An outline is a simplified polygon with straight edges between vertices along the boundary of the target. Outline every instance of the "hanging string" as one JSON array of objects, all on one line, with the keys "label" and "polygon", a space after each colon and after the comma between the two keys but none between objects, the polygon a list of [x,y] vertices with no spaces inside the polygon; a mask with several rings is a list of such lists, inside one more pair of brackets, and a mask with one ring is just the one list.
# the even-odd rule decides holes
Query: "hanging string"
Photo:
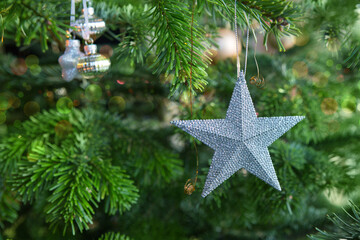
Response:
[{"label": "hanging string", "polygon": [[[241,66],[240,65],[240,61],[238,45],[238,37],[237,18],[237,0],[234,1],[235,9],[235,24],[234,28],[235,30],[236,49],[237,63],[237,78],[239,78],[240,74],[240,70]],[[244,78],[246,74],[247,64],[248,50],[249,36],[249,23],[248,19],[246,15],[244,15],[246,19],[247,23],[247,29],[246,44],[245,59],[244,74]]]},{"label": "hanging string", "polygon": [[257,74],[258,80],[260,78],[259,69],[258,63],[256,57],[257,43],[255,40],[254,47],[254,59],[256,66],[257,70]]},{"label": "hanging string", "polygon": [[249,34],[249,26],[247,29],[246,44],[245,59],[244,74],[244,78],[246,75],[247,66],[248,50]]},{"label": "hanging string", "polygon": [[237,78],[241,77],[240,76],[240,60],[238,46],[238,37],[237,20],[237,5],[236,0],[235,0],[234,5],[235,3],[235,23],[234,21],[235,37],[236,52],[237,60]]},{"label": "hanging string", "polygon": [[[71,0],[71,5],[70,20],[70,26],[73,27],[75,23],[75,0]],[[73,30],[72,28],[69,28],[69,32],[70,34],[74,31]]]},{"label": "hanging string", "polygon": [[244,78],[246,75],[247,65],[248,51],[249,35],[249,28],[250,28],[248,19],[245,13],[244,15],[247,22],[247,27],[246,42],[245,60],[244,73]]},{"label": "hanging string", "polygon": [[265,84],[265,79],[261,76],[260,75],[259,66],[256,57],[257,46],[257,42],[255,40],[254,45],[254,60],[256,65],[257,71],[257,76],[252,76],[249,81],[250,81],[251,84],[255,85],[259,88],[263,88]]},{"label": "hanging string", "polygon": [[[193,104],[192,87],[192,83],[193,63],[193,26],[194,18],[195,4],[195,0],[193,0],[192,10],[191,29],[191,53],[190,60],[191,58],[190,65],[190,82],[189,86],[190,96],[190,104],[191,120],[193,117]],[[194,182],[193,184],[191,179],[188,179],[184,187],[184,193],[190,195],[195,191],[196,183],[197,183],[198,173],[199,163],[197,146],[195,140],[193,141],[196,154],[196,164],[197,162],[196,169],[196,173]]]},{"label": "hanging string", "polygon": [[87,4],[87,0],[83,0],[83,4],[84,16],[85,22],[83,28],[84,28],[82,32],[83,38],[87,43],[90,39],[89,22],[88,11]]}]

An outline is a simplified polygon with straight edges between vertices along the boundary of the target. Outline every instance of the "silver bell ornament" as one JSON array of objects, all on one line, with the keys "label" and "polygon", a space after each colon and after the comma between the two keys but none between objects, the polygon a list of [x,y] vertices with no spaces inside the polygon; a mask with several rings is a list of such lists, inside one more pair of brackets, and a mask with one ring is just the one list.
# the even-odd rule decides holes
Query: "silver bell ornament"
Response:
[{"label": "silver bell ornament", "polygon": [[77,66],[79,58],[85,56],[83,55],[85,54],[80,51],[80,41],[75,39],[68,39],[70,40],[66,40],[66,48],[64,54],[59,57],[58,61],[61,66],[62,70],[62,76],[64,80],[69,82],[70,81],[74,79],[78,74]]},{"label": "silver bell ornament", "polygon": [[[87,1],[89,6],[87,7],[88,15],[88,21],[89,37],[94,40],[96,40],[106,29],[106,25],[104,20],[100,18],[97,17],[94,13],[94,8],[90,5],[92,5],[91,1]],[[74,27],[77,29],[76,34],[80,37],[84,38],[85,22],[84,8],[83,10],[82,8],[82,15],[75,22]]]},{"label": "silver bell ornament", "polygon": [[77,68],[79,72],[85,79],[89,79],[100,78],[105,74],[110,67],[111,63],[109,59],[105,56],[101,54],[97,53],[97,47],[94,43],[89,45],[85,45],[84,48],[85,56],[81,57],[78,62],[77,67]]}]

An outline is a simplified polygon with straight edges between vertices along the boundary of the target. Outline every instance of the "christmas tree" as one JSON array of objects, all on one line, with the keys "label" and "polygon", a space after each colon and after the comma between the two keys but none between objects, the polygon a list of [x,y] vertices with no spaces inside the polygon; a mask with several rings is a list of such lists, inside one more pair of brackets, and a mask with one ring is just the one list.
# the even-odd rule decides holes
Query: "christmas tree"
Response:
[{"label": "christmas tree", "polygon": [[[101,240],[132,239],[359,239],[360,129],[360,83],[359,79],[360,41],[360,5],[357,0],[293,0],[258,1],[202,0],[141,0],[75,1],[75,15],[71,14],[71,1],[40,0],[1,0],[0,5],[0,85],[0,239],[28,240],[33,239],[97,239]],[[273,165],[282,190],[278,191],[244,169],[240,170],[205,197],[201,196],[214,152],[211,148],[169,123],[173,120],[210,119],[224,119],[237,78],[237,49],[241,52],[239,60],[258,117],[305,116],[303,120],[268,147]],[[62,57],[69,39],[79,39],[81,52],[96,44],[99,53],[92,60],[76,58],[77,63],[73,77],[65,81]],[[103,68],[88,69],[90,61],[101,62]],[[98,33],[83,36],[95,29]]]}]

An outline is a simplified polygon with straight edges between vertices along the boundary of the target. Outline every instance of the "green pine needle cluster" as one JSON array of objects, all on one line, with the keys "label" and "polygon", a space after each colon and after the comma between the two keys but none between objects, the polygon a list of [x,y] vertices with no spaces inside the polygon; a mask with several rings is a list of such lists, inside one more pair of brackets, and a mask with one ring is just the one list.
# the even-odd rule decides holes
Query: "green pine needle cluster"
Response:
[{"label": "green pine needle cluster", "polygon": [[111,127],[107,128],[102,124],[107,121],[114,122],[110,115],[92,111],[81,111],[75,110],[70,113],[64,114],[55,111],[45,112],[27,121],[18,129],[18,133],[9,138],[1,146],[0,154],[3,173],[10,173],[8,177],[12,190],[18,192],[23,203],[36,201],[42,195],[48,195],[44,211],[47,216],[47,220],[53,227],[57,228],[59,224],[65,224],[64,233],[69,225],[74,235],[77,227],[81,231],[87,229],[100,202],[104,201],[106,212],[111,215],[130,209],[131,205],[135,203],[138,197],[138,190],[123,168],[113,161],[111,155],[112,151],[111,146],[115,145]]},{"label": "green pine needle cluster", "polygon": [[65,3],[60,1],[33,1],[25,0],[17,1],[8,0],[0,2],[0,22],[1,20],[0,28],[0,32],[3,38],[6,30],[6,35],[14,38],[17,46],[26,45],[30,45],[32,41],[36,41],[40,43],[43,51],[49,50],[49,43],[52,38],[59,42],[64,41],[62,36],[66,34],[66,30],[69,26],[64,23],[64,17],[69,16],[69,13],[64,15],[63,13],[58,11],[59,8],[63,8]]},{"label": "green pine needle cluster", "polygon": [[346,218],[341,217],[335,213],[327,218],[333,223],[335,229],[329,231],[321,230],[316,228],[319,233],[308,237],[312,240],[324,240],[347,239],[360,239],[360,209],[352,202],[350,202],[351,211],[350,212],[344,209],[344,211]]},{"label": "green pine needle cluster", "polygon": [[111,233],[107,233],[101,236],[98,240],[131,240],[130,238],[124,235],[122,235],[119,233],[109,232]]},{"label": "green pine needle cluster", "polygon": [[181,86],[190,85],[189,80],[191,76],[193,80],[192,84],[194,89],[202,91],[206,83],[205,79],[207,75],[206,68],[210,61],[209,57],[205,55],[205,32],[195,21],[191,27],[192,17],[189,7],[186,3],[173,0],[166,1],[162,0],[154,1],[154,6],[150,13],[153,17],[153,21],[152,25],[154,29],[153,33],[154,37],[151,43],[150,49],[155,49],[156,58],[151,68],[155,69],[154,73],[159,73],[164,72],[168,75],[173,74],[172,87],[175,92]]}]

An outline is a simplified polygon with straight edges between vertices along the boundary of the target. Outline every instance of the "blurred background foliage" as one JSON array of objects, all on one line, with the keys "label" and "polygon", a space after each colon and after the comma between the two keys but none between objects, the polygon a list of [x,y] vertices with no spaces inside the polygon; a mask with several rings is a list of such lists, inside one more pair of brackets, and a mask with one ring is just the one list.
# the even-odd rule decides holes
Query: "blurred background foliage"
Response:
[{"label": "blurred background foliage", "polygon": [[[65,36],[69,23],[70,1],[18,0],[2,0],[0,4],[0,85],[0,239],[99,239],[103,240],[128,239],[307,239],[357,239],[360,189],[360,92],[359,69],[360,47],[360,6],[358,1],[317,0],[291,1],[238,1],[238,21],[242,68],[245,61],[246,28],[250,26],[247,83],[259,116],[306,115],[305,119],[269,147],[272,159],[283,191],[279,192],[245,171],[239,171],[204,200],[200,195],[210,163],[213,151],[199,142],[199,180],[194,193],[190,197],[182,193],[186,180],[195,177],[196,155],[192,138],[169,124],[172,119],[224,118],[236,79],[235,35],[233,31],[234,2],[225,0],[169,1],[122,0],[94,1],[96,15],[104,19],[108,29],[96,42],[101,53],[111,58],[111,70],[98,82],[77,79],[66,83],[61,77],[61,69],[57,61],[64,50]],[[193,46],[195,59],[191,63],[191,20],[194,13]],[[192,115],[190,109],[190,90],[194,97]],[[190,85],[190,66],[193,71]],[[329,220],[326,215],[335,212]]]}]

